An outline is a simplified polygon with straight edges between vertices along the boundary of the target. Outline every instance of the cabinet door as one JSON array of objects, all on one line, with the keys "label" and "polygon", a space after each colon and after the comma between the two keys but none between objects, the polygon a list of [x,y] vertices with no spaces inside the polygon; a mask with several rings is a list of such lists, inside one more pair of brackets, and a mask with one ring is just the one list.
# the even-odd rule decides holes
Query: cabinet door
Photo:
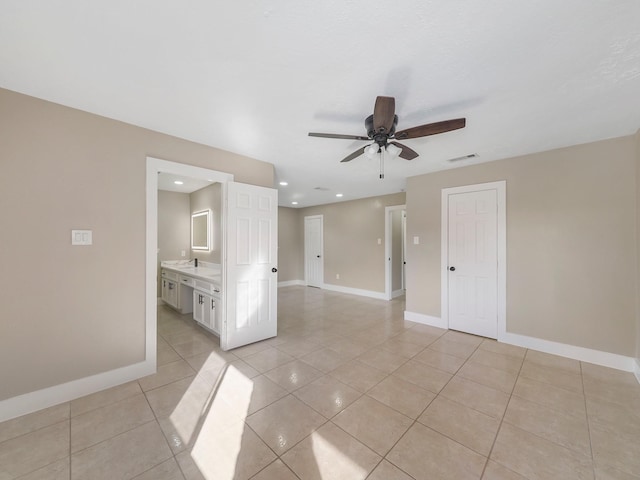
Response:
[{"label": "cabinet door", "polygon": [[168,295],[167,280],[164,278],[162,278],[161,297],[163,301],[163,302],[168,303]]},{"label": "cabinet door", "polygon": [[212,297],[206,294],[202,294],[203,304],[202,303],[203,315],[203,322],[202,320],[203,325],[210,329],[212,328],[212,313],[211,309]]},{"label": "cabinet door", "polygon": [[211,296],[207,298],[207,303],[206,307],[209,312],[210,325],[210,329],[214,332],[219,335],[220,331],[219,318],[219,308],[218,299]]},{"label": "cabinet door", "polygon": [[199,323],[203,323],[203,312],[202,293],[195,290],[193,292],[193,319]]},{"label": "cabinet door", "polygon": [[171,280],[167,280],[166,285],[167,283],[167,303],[174,308],[178,308],[178,286],[177,282]]}]

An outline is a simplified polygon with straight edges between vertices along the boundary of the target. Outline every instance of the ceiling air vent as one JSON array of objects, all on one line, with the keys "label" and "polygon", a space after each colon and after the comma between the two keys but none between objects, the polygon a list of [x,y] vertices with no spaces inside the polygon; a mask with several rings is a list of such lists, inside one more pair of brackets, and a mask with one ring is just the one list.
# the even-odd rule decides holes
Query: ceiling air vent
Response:
[{"label": "ceiling air vent", "polygon": [[314,190],[321,191],[330,191],[330,189],[325,187],[315,187]]},{"label": "ceiling air vent", "polygon": [[473,154],[470,154],[454,158],[446,160],[449,162],[453,162],[465,160],[479,157],[480,156],[476,153],[471,153]]}]

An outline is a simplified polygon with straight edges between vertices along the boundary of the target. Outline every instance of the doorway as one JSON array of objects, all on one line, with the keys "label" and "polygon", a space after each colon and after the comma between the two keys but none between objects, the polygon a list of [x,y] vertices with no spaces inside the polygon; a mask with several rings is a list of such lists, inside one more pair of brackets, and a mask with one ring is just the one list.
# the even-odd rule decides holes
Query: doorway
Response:
[{"label": "doorway", "polygon": [[406,264],[405,257],[406,219],[406,205],[398,205],[396,206],[385,207],[385,298],[389,300],[405,294],[405,268]]},{"label": "doorway", "polygon": [[323,233],[323,215],[316,215],[314,216],[304,216],[304,248],[305,282],[307,286],[322,288],[324,283]]},{"label": "doorway", "polygon": [[442,275],[441,280],[442,296],[441,300],[443,321],[449,328],[490,338],[497,338],[505,331],[506,293],[506,181],[442,189]]},{"label": "doorway", "polygon": [[[205,179],[209,182],[221,183],[223,196],[221,213],[222,237],[222,274],[221,323],[220,346],[225,350],[273,336],[277,330],[277,241],[277,190],[233,182],[234,175],[193,166],[147,157],[146,206],[146,269],[145,328],[146,332],[145,363],[155,368],[157,357],[157,258],[158,236],[158,173],[163,172],[186,177]],[[227,261],[225,256],[228,250],[235,254],[232,261]],[[248,270],[250,273],[239,278],[241,269]],[[260,326],[270,325],[268,331]]]}]

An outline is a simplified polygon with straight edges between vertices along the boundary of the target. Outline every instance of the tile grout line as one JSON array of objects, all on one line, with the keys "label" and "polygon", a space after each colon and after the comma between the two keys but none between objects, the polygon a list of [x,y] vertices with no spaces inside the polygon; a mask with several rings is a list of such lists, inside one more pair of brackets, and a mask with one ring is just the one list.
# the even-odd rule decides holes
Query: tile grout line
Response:
[{"label": "tile grout line", "polygon": [[267,469],[272,465],[279,461],[293,474],[296,479],[300,480],[300,478],[284,461],[283,462],[279,456],[276,456],[276,459],[275,459],[267,465],[250,477],[247,479],[250,480],[255,479],[258,475]]},{"label": "tile grout line", "polygon": [[[380,464],[385,459],[386,453],[385,455],[381,455],[374,451],[369,446],[365,444],[343,429],[340,426],[333,422],[333,419],[350,407],[347,407],[329,418],[325,417],[322,413],[317,411],[313,406],[309,405],[301,399],[294,395],[294,392],[304,387],[305,386],[301,386],[301,387],[293,391],[288,391],[288,395],[290,395],[294,398],[298,400],[326,419],[326,421],[313,430],[310,434],[304,437],[295,444],[293,445],[282,454],[283,455],[295,448],[298,445],[308,438],[314,433],[325,425],[330,423],[361,444],[373,452],[377,455],[381,457],[380,461],[376,465],[369,474],[368,477]],[[352,405],[362,398],[362,397],[367,396],[367,392],[374,388],[380,383],[392,375],[393,372],[390,373],[384,372],[370,365],[363,362],[359,362],[368,367],[381,372],[382,373],[386,373],[386,376],[374,385],[368,389],[364,392],[356,391],[361,395],[350,404]],[[282,456],[277,454],[262,438],[257,432],[255,432],[245,420],[245,424],[263,441],[268,448],[270,448],[277,458],[281,460],[283,464],[287,466],[291,470],[288,464],[282,458]],[[327,372],[323,372],[323,376],[330,376],[338,382],[343,383],[340,379],[332,376],[331,373],[332,372],[339,368],[345,364],[343,364]],[[356,357],[353,358],[346,363],[356,360],[362,355],[369,351],[374,349],[380,345],[375,345]],[[252,413],[252,415],[286,397],[286,396],[280,399],[276,400],[268,405],[265,406],[255,412]],[[290,363],[296,360],[302,361],[299,357],[293,357],[296,359],[286,363]],[[402,365],[397,368],[399,368],[411,360],[409,357]],[[427,344],[421,351],[425,350],[428,346]],[[394,444],[387,453],[396,445]],[[280,367],[274,367],[274,369],[268,370],[270,371]],[[267,372],[260,375],[266,375]],[[399,412],[397,412],[405,416],[407,416]],[[388,340],[392,338],[391,336]],[[308,383],[313,383],[312,381]],[[391,408],[395,411],[397,410]],[[434,340],[435,341],[438,339]],[[398,369],[394,370],[395,371]],[[318,377],[321,378],[323,377]],[[371,398],[373,397],[368,397]]]},{"label": "tile grout line", "polygon": [[[455,377],[459,371],[467,362],[471,357],[479,348],[482,342],[480,342],[473,351],[467,358],[463,364],[456,370],[456,373],[452,374],[450,379],[445,383],[436,395],[423,409],[416,417],[413,421],[411,425],[407,429],[400,437],[383,457],[383,460],[387,461],[403,472],[408,474],[411,478],[416,478],[406,472],[398,465],[397,465],[387,458],[387,456],[416,424],[417,423],[439,434],[444,436],[450,440],[468,449],[465,445],[463,445],[457,441],[429,427],[422,424],[418,420],[435,400],[440,396],[440,394],[446,387]],[[442,338],[449,330],[448,330],[435,340],[426,346],[420,353],[428,348],[431,344],[435,343],[438,339]]]},{"label": "tile grout line", "polygon": [[593,453],[592,437],[591,432],[591,427],[589,417],[586,394],[584,385],[583,362],[581,361],[579,362],[580,370],[580,375],[581,379],[582,391],[584,401],[585,413],[585,417],[589,439],[590,456],[591,456],[592,471],[595,479],[596,475],[595,468],[596,470],[595,459]]},{"label": "tile grout line", "polygon": [[[484,476],[485,472],[490,460],[499,434],[501,429],[504,422],[504,418],[509,407],[512,397],[523,367],[527,354],[529,350],[527,349],[521,361],[520,367],[513,386],[503,413],[490,450],[487,455],[487,459],[486,461],[480,479]],[[525,476],[517,472],[513,472],[516,473],[524,477]],[[506,467],[509,471],[513,471],[510,468]]]},{"label": "tile grout line", "polygon": [[[395,445],[396,444],[392,445],[385,455],[380,455],[368,446],[343,429],[337,424],[332,421],[331,420],[336,417],[341,413],[345,411],[345,410],[350,407],[346,407],[346,408],[342,410],[334,415],[330,421],[334,425],[338,428],[375,453],[381,457],[380,460],[372,469],[368,474],[366,478],[369,478],[372,473],[376,470],[385,459],[387,454],[392,450]],[[366,396],[374,400],[379,402],[378,400],[368,395],[370,391],[388,378],[396,371],[403,366],[409,362],[413,357],[407,359],[397,368],[390,373],[384,372],[388,374],[382,379],[374,385],[365,391],[358,399],[354,400],[350,406],[354,404],[358,401],[363,397]],[[366,353],[376,348],[383,350],[385,350],[378,345],[372,347],[368,350],[362,354]],[[380,402],[382,404],[403,415],[406,416],[392,407],[389,406]],[[392,339],[396,336],[400,335],[402,333],[398,333],[398,334],[391,337],[384,342]],[[366,365],[371,368],[378,369],[363,362],[359,362]],[[427,347],[425,346],[418,354],[425,350]],[[410,474],[409,477],[414,478]],[[404,474],[407,473],[402,470]],[[411,426],[408,427],[407,432],[408,430]],[[356,359],[360,357],[358,356]],[[340,381],[339,379],[336,380]],[[404,357],[400,355],[399,356]],[[389,352],[392,353],[394,352]],[[406,417],[409,418],[411,417]]]}]

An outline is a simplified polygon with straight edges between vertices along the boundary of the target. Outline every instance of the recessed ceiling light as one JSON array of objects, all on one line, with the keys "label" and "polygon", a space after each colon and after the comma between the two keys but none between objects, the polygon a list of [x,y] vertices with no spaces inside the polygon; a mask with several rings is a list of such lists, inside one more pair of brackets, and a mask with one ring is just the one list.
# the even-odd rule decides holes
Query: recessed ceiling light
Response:
[{"label": "recessed ceiling light", "polygon": [[298,205],[298,202],[297,201],[293,201],[292,203],[291,201],[292,205]]},{"label": "recessed ceiling light", "polygon": [[336,197],[343,197],[343,194],[342,193],[338,193],[337,192]]},{"label": "recessed ceiling light", "polygon": [[284,181],[282,181],[278,183],[282,186],[287,186],[288,184],[288,182]]},{"label": "recessed ceiling light", "polygon": [[173,182],[175,183],[173,184],[179,185],[183,185],[184,182],[177,180]]}]

